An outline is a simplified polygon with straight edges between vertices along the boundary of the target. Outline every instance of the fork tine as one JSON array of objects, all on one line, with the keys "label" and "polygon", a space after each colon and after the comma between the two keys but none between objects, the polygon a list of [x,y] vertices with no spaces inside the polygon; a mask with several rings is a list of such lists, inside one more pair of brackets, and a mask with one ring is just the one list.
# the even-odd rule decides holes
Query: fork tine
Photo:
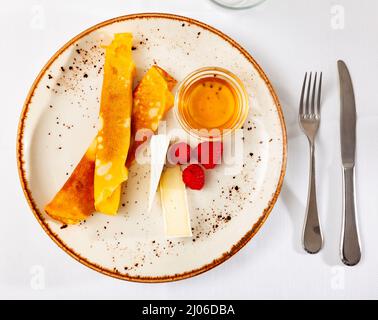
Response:
[{"label": "fork tine", "polygon": [[315,100],[316,88],[317,76],[317,72],[315,72],[314,82],[313,87],[311,100],[310,113],[311,114],[316,114]]},{"label": "fork tine", "polygon": [[306,71],[305,76],[303,82],[302,88],[300,101],[300,105],[299,114],[302,115],[304,114],[304,99],[303,101],[305,90],[307,76],[307,72]]},{"label": "fork tine", "polygon": [[320,116],[320,107],[321,95],[322,79],[322,72],[320,72],[319,83],[318,90],[317,105],[316,110],[318,111],[316,111],[318,116]]},{"label": "fork tine", "polygon": [[309,109],[310,109],[309,105],[310,103],[310,94],[311,84],[312,72],[310,72],[309,80],[307,90],[306,100],[306,104],[305,113],[308,114],[310,113]]}]

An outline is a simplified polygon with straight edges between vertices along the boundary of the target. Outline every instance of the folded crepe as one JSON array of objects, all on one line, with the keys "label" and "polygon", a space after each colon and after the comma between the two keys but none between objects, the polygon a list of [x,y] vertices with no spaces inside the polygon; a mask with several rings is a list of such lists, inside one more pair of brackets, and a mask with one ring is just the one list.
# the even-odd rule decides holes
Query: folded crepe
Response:
[{"label": "folded crepe", "polygon": [[116,214],[118,209],[120,199],[121,185],[128,177],[128,171],[125,165],[130,144],[131,128],[131,115],[133,102],[132,95],[133,80],[135,73],[135,65],[132,58],[132,36],[129,32],[128,33],[116,34],[111,44],[106,47],[105,57],[104,74],[101,99],[100,113],[99,117],[100,121],[100,126],[97,138],[97,148],[95,165],[94,188],[94,200],[96,210],[108,214]]},{"label": "folded crepe", "polygon": [[[107,213],[115,213],[119,205],[121,189],[121,183],[127,179],[127,167],[124,159],[122,166],[124,170],[119,167],[120,159],[125,154],[128,147],[127,128],[131,126],[127,116],[131,110],[118,110],[121,116],[116,115],[110,110],[113,106],[109,104],[104,105],[104,90],[101,102],[99,133],[67,181],[62,188],[45,208],[45,210],[49,216],[66,224],[75,224],[87,218],[96,210]],[[177,82],[161,68],[153,66],[146,74],[133,92],[134,109],[131,117],[132,136],[140,129],[145,128],[153,129],[157,127],[155,123],[160,120],[167,110],[173,106],[173,96],[171,91]],[[125,94],[117,91],[109,90],[111,97],[105,98],[114,101],[114,96],[121,95],[125,98],[116,97],[116,101],[121,101],[124,106],[130,106]],[[127,157],[127,163],[132,163],[137,146],[144,142],[134,141]],[[108,124],[117,126],[117,133],[121,133],[125,145],[121,145],[113,137],[114,132]],[[106,179],[109,174],[113,176],[120,173],[121,177]],[[102,198],[95,209],[96,187],[98,200]],[[110,146],[121,149],[116,149],[104,152]],[[117,80],[117,85],[121,86],[120,90],[126,90]],[[158,110],[150,111],[158,106]],[[119,150],[122,156],[117,156]],[[112,166],[108,165],[111,160]],[[115,158],[110,159],[110,155]],[[116,75],[112,74],[112,78]]]},{"label": "folded crepe", "polygon": [[91,213],[95,211],[94,202],[94,183],[95,161],[97,142],[95,138],[69,178],[64,185],[49,204],[45,206],[45,211],[49,216],[66,224],[75,224],[88,217]]},{"label": "folded crepe", "polygon": [[161,68],[157,66],[153,66],[148,71],[134,90],[133,98],[132,129],[132,135],[133,139],[128,156],[126,166],[130,168],[136,156],[136,152],[141,145],[147,140],[147,136],[142,133],[139,138],[137,134],[139,130],[146,130],[152,132],[156,132],[159,122],[174,103],[174,97],[171,92],[177,82],[174,78]]}]

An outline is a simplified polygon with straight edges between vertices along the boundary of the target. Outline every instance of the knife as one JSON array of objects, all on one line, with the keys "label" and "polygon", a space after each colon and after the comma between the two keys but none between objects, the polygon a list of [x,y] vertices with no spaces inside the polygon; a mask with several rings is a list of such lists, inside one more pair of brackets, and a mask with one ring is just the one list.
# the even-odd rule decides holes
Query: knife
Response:
[{"label": "knife", "polygon": [[354,92],[350,75],[346,63],[339,59],[338,64],[340,87],[340,102],[341,106],[340,117],[340,130],[341,150],[343,173],[343,214],[340,251],[342,262],[347,265],[351,266],[355,265],[360,261],[361,255],[361,250],[356,213],[355,180],[355,161],[356,139],[356,112]]}]

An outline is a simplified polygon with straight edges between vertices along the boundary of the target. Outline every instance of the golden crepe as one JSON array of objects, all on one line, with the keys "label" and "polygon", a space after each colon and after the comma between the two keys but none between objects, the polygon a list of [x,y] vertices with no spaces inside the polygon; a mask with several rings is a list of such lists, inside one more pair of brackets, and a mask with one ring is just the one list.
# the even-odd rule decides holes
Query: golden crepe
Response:
[{"label": "golden crepe", "polygon": [[[49,216],[66,224],[75,224],[87,217],[95,211],[94,200],[94,186],[95,164],[97,145],[98,137],[96,137],[78,165],[62,188],[45,208],[45,210]],[[142,79],[140,83],[135,89],[133,95],[135,102],[138,98],[140,102],[138,107],[134,109],[132,116],[132,124],[134,119],[139,119],[132,127],[133,136],[144,124],[148,128],[152,128],[152,121],[144,121],[142,114],[149,114],[149,109],[154,108],[159,100],[161,106],[164,106],[164,113],[172,107],[173,103],[173,96],[170,92],[177,82],[162,69],[154,65]],[[113,201],[118,206],[121,188],[119,186],[113,193],[111,198],[107,200],[109,204]],[[134,158],[134,153],[130,149],[127,162],[131,163]],[[137,142],[132,145],[132,150],[136,149],[133,145],[138,145],[143,142]],[[161,75],[159,77],[156,71]]]},{"label": "golden crepe", "polygon": [[55,196],[53,199],[45,208],[46,213],[53,218],[67,224],[75,224],[86,218],[95,210],[94,205],[94,179],[95,163],[96,147],[97,143],[95,138],[94,140],[69,178],[59,192]]},{"label": "golden crepe", "polygon": [[[166,71],[157,66],[153,66],[148,71],[135,89],[133,95],[132,134],[134,138],[138,130],[145,129],[155,132],[157,130],[159,122],[165,114],[174,104],[174,97],[171,91],[177,82],[174,78],[169,75]],[[137,149],[147,138],[145,136],[143,140],[134,140],[131,146],[127,160],[126,166],[130,167],[135,157],[135,153]]]},{"label": "golden crepe", "polygon": [[115,34],[114,39],[110,45],[106,47],[105,60],[100,112],[100,126],[97,138],[97,148],[95,165],[94,188],[94,197],[96,210],[107,214],[116,214],[118,209],[120,199],[121,185],[128,177],[128,171],[125,165],[130,144],[131,128],[132,96],[133,79],[135,74],[135,65],[132,59],[132,35],[129,33]]}]

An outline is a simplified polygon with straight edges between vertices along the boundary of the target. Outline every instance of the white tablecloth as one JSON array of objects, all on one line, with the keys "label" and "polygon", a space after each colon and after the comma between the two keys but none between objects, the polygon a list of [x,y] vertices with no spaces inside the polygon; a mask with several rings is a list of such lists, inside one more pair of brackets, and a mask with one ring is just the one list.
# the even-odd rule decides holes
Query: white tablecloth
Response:
[{"label": "white tablecloth", "polygon": [[[323,0],[269,0],[257,8],[240,11],[234,11],[221,8],[207,0],[73,1],[14,0],[0,2],[1,58],[0,78],[1,106],[0,145],[1,150],[0,221],[0,298],[113,298],[136,299],[149,298],[168,299],[195,298],[220,299],[293,298],[378,298],[378,198],[377,194],[378,124],[377,90],[378,64],[378,2],[373,0]],[[55,245],[42,230],[30,211],[23,196],[17,173],[15,147],[18,118],[28,90],[38,72],[50,56],[66,41],[89,26],[111,17],[138,12],[167,12],[188,16],[205,22],[225,32],[249,50],[267,73],[279,95],[284,111],[288,131],[289,149],[287,173],[281,195],[269,219],[254,239],[233,258],[207,273],[187,280],[164,284],[143,284],[124,282],[101,275],[76,262]],[[363,259],[357,267],[346,267],[341,264],[338,253],[341,218],[342,181],[339,136],[339,95],[336,62],[340,57],[347,62],[354,82],[358,113],[357,168],[357,197],[363,249]],[[299,94],[304,72],[309,70],[323,70],[324,77],[322,123],[317,142],[317,166],[318,204],[326,242],[323,249],[318,255],[308,255],[302,250],[300,241],[307,193],[308,153],[307,141],[297,125],[297,111]],[[43,277],[36,280],[34,275],[42,273]]]}]

